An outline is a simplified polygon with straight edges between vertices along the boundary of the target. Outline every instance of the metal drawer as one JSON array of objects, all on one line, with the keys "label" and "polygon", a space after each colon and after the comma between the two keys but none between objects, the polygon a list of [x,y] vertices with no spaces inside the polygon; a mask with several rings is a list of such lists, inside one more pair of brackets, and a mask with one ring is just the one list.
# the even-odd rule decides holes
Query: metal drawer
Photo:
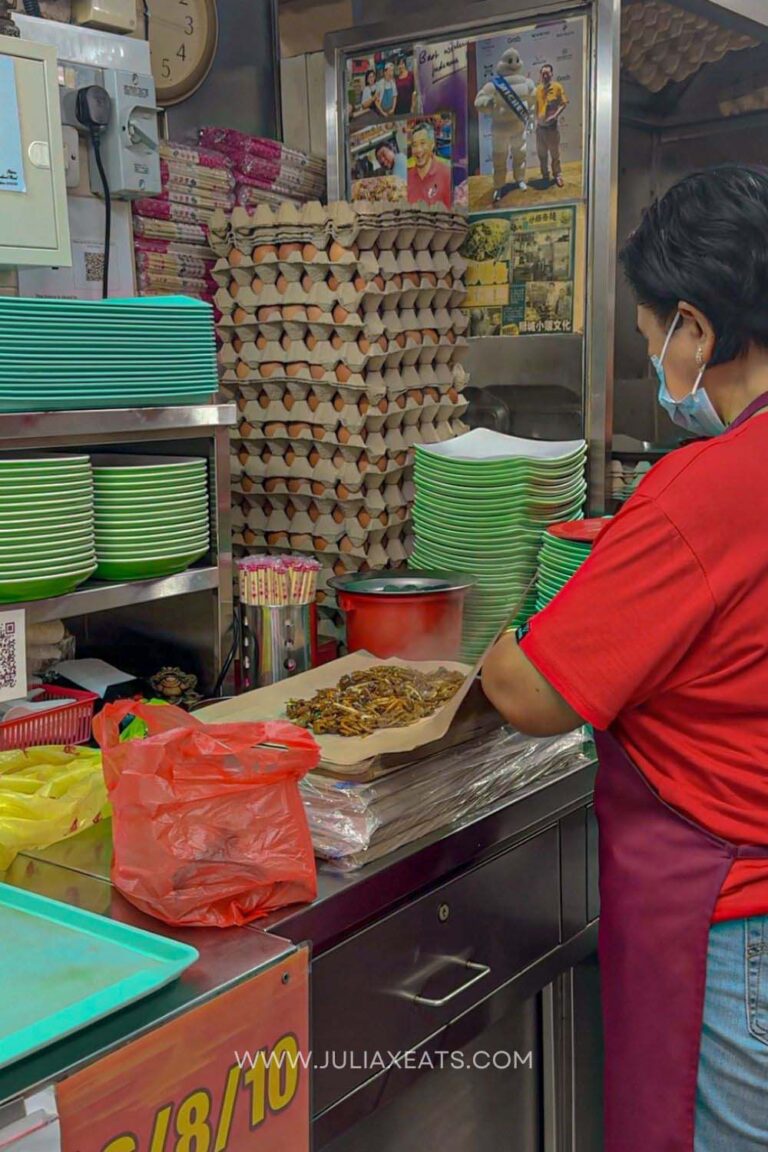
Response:
[{"label": "metal drawer", "polygon": [[395,1055],[406,1052],[498,988],[560,943],[560,886],[558,831],[555,826],[499,857],[435,889],[316,959],[312,978],[315,1115],[377,1073]]}]

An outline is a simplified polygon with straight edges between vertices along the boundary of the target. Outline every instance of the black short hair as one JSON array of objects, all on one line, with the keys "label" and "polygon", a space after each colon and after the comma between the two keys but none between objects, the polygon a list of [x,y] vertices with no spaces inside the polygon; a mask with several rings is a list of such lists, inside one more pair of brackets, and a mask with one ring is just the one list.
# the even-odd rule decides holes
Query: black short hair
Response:
[{"label": "black short hair", "polygon": [[694,173],[681,180],[647,210],[637,230],[629,238],[620,254],[621,265],[639,303],[650,308],[663,323],[671,322],[680,301],[687,301],[707,316],[715,331],[717,342],[711,365],[729,362],[745,354],[752,344],[768,348],[768,167],[729,164]]}]

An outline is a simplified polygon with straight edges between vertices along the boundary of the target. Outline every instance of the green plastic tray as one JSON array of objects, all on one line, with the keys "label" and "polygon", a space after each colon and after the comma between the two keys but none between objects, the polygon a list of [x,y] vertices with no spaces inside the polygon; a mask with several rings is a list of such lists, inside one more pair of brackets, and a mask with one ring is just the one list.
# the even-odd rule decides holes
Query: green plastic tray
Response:
[{"label": "green plastic tray", "polygon": [[3,959],[14,992],[0,1000],[0,1067],[4,1067],[43,1048],[144,997],[171,982],[199,958],[193,947],[118,923],[74,907],[0,883],[0,938],[3,942]]}]

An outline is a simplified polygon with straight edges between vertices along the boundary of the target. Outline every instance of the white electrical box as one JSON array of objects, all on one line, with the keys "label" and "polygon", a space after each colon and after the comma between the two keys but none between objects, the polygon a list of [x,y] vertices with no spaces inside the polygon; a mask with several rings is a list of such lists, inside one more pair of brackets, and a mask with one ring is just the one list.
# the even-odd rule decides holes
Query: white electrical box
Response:
[{"label": "white electrical box", "polygon": [[74,24],[120,33],[133,33],[137,26],[137,11],[136,0],[73,0],[72,9],[72,19]]},{"label": "white electrical box", "polygon": [[0,37],[0,265],[71,266],[71,258],[56,49],[18,38]]}]

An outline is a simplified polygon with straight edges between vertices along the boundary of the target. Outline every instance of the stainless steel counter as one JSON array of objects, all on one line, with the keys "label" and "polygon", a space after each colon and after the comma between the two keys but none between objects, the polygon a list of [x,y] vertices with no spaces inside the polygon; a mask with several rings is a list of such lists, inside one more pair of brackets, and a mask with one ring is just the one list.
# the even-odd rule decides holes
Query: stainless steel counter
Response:
[{"label": "stainless steel counter", "polygon": [[[312,942],[315,1148],[354,1149],[353,1134],[362,1124],[359,1147],[375,1152],[380,1146],[364,1127],[370,1117],[381,1127],[408,1100],[424,1075],[398,1066],[398,1053],[476,1044],[490,1028],[527,1043],[539,1068],[518,1095],[513,1122],[530,1128],[534,1114],[550,1130],[557,1124],[574,1070],[563,1066],[562,1054],[572,1041],[560,1000],[570,995],[571,973],[594,954],[596,939],[596,872],[591,807],[594,767],[578,769],[524,791],[458,827],[448,827],[357,872],[342,875],[322,865],[317,900],[309,906],[287,909],[244,930],[174,932],[136,912],[109,884],[111,843],[108,823],[49,849],[18,858],[6,879],[14,884],[196,945],[202,958],[176,985],[0,1073],[0,1104],[39,1084],[50,1082],[286,957],[298,943]],[[473,1147],[480,1152],[498,1146],[498,1132],[480,1127]],[[475,1114],[479,1101],[470,1076],[464,1082],[470,1113]],[[389,1066],[369,1067],[368,1056],[389,1052]],[[451,1143],[447,1136],[440,1139],[443,1152],[470,1146]],[[492,1079],[473,1080],[487,1091]],[[456,1140],[462,1124],[451,1121]],[[397,1135],[401,1152],[411,1146]],[[519,1148],[539,1147],[521,1140]]]}]

